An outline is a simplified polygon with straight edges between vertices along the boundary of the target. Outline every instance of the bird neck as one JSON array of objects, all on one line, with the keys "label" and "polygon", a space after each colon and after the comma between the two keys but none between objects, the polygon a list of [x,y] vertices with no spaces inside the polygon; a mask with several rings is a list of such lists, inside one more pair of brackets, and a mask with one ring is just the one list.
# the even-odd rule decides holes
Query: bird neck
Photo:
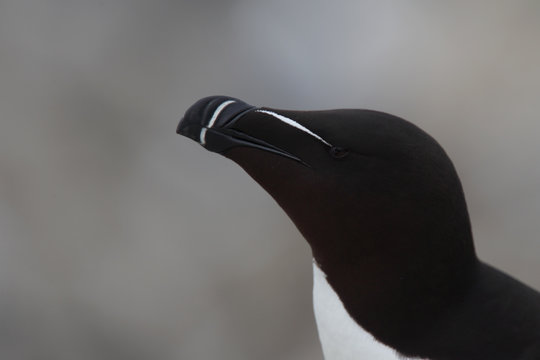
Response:
[{"label": "bird neck", "polygon": [[[318,253],[319,248],[314,249],[314,256],[325,276],[327,282],[342,302],[345,309],[360,327],[372,335],[379,341],[397,349],[401,349],[422,339],[427,334],[434,319],[444,316],[447,311],[459,303],[464,296],[477,269],[478,261],[472,247],[472,239],[454,239],[450,241],[446,239],[435,239],[423,242],[423,246],[403,247],[391,251],[374,248],[368,253],[325,251]],[[445,244],[451,242],[453,246],[444,247],[436,244],[441,243]],[[402,240],[407,244],[407,239]]]},{"label": "bird neck", "polygon": [[350,315],[345,308],[341,300],[327,280],[326,274],[322,271],[314,260],[313,267],[313,302],[315,318],[317,325],[319,337],[321,344],[325,360],[346,360],[367,359],[390,360],[406,360],[406,358],[398,354],[396,350],[380,342],[371,334],[359,325]]}]

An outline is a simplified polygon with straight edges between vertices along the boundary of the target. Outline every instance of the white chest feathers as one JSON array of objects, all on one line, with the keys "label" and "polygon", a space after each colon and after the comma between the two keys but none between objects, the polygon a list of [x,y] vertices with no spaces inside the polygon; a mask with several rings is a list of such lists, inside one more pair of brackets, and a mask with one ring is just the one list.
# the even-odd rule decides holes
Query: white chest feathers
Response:
[{"label": "white chest feathers", "polygon": [[327,281],[324,273],[313,261],[313,266],[314,282],[313,293],[314,311],[320,339],[325,360],[356,360],[360,359],[373,360],[407,360],[403,356],[399,355],[395,350],[377,341],[371,334],[366,331],[353,320],[345,309],[341,300]]}]

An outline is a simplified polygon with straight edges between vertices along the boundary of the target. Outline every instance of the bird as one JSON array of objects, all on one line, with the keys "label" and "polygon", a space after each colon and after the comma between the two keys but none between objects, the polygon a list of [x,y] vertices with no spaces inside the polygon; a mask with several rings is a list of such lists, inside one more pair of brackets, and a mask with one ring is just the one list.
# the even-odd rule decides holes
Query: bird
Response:
[{"label": "bird", "polygon": [[291,219],[310,246],[313,257],[313,299],[315,318],[325,360],[369,359],[490,360],[540,360],[540,293],[534,289],[479,259],[475,249],[469,216],[462,186],[452,161],[434,138],[409,121],[384,112],[364,109],[297,111],[254,106],[234,97],[210,96],[197,101],[186,111],[177,128],[177,133],[196,141],[206,149],[230,159],[236,163],[267,191]]}]

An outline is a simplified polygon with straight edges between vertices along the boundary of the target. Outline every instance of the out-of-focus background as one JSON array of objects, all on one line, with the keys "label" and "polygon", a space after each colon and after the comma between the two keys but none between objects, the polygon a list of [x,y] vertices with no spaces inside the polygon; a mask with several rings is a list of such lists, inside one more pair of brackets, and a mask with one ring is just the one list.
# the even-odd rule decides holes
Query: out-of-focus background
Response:
[{"label": "out-of-focus background", "polygon": [[267,1],[255,0],[142,1],[0,0],[0,355],[1,359],[165,359],[289,359],[322,359],[311,309],[311,258],[308,246],[276,204],[237,165],[174,133],[182,113],[201,96],[220,94],[238,97],[252,104],[294,109],[361,107],[385,111],[407,118],[436,137],[453,159],[464,183],[480,257],[540,289],[540,142],[540,1],[431,2],[416,0]]}]

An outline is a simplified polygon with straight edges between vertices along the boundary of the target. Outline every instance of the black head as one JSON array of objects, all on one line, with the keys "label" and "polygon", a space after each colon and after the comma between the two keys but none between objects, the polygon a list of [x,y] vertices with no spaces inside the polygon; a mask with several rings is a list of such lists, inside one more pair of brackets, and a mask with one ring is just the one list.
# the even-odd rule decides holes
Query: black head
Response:
[{"label": "black head", "polygon": [[190,108],[178,126],[178,132],[199,142],[209,150],[220,153],[236,162],[269,192],[291,217],[313,248],[317,260],[324,264],[323,258],[333,254],[343,258],[343,251],[356,257],[356,249],[362,256],[381,248],[385,251],[398,251],[419,245],[425,247],[421,240],[429,236],[431,243],[443,242],[438,231],[446,234],[461,233],[464,238],[454,245],[463,247],[465,251],[471,251],[470,228],[462,189],[456,172],[449,158],[435,140],[416,126],[398,117],[376,111],[364,110],[294,111],[257,108],[234,98],[215,96],[202,99]]},{"label": "black head", "polygon": [[[223,97],[210,97],[202,100],[189,110],[179,126],[179,132],[200,142],[201,136],[187,131],[193,122],[206,132],[203,146],[233,160],[266,189],[288,214],[310,244],[315,258],[352,314],[361,319],[363,308],[372,311],[379,305],[388,309],[389,291],[399,298],[402,306],[415,308],[413,303],[407,304],[407,295],[428,290],[434,302],[456,293],[455,288],[476,261],[465,200],[459,179],[449,158],[437,142],[418,127],[396,116],[368,110],[291,111],[252,107],[235,99]],[[213,146],[214,139],[226,139],[227,146]],[[371,296],[358,297],[359,288]],[[350,278],[357,280],[358,286],[351,286]],[[222,112],[230,106],[230,115]],[[209,127],[212,117],[217,119]],[[227,106],[215,111],[227,102]]]}]

